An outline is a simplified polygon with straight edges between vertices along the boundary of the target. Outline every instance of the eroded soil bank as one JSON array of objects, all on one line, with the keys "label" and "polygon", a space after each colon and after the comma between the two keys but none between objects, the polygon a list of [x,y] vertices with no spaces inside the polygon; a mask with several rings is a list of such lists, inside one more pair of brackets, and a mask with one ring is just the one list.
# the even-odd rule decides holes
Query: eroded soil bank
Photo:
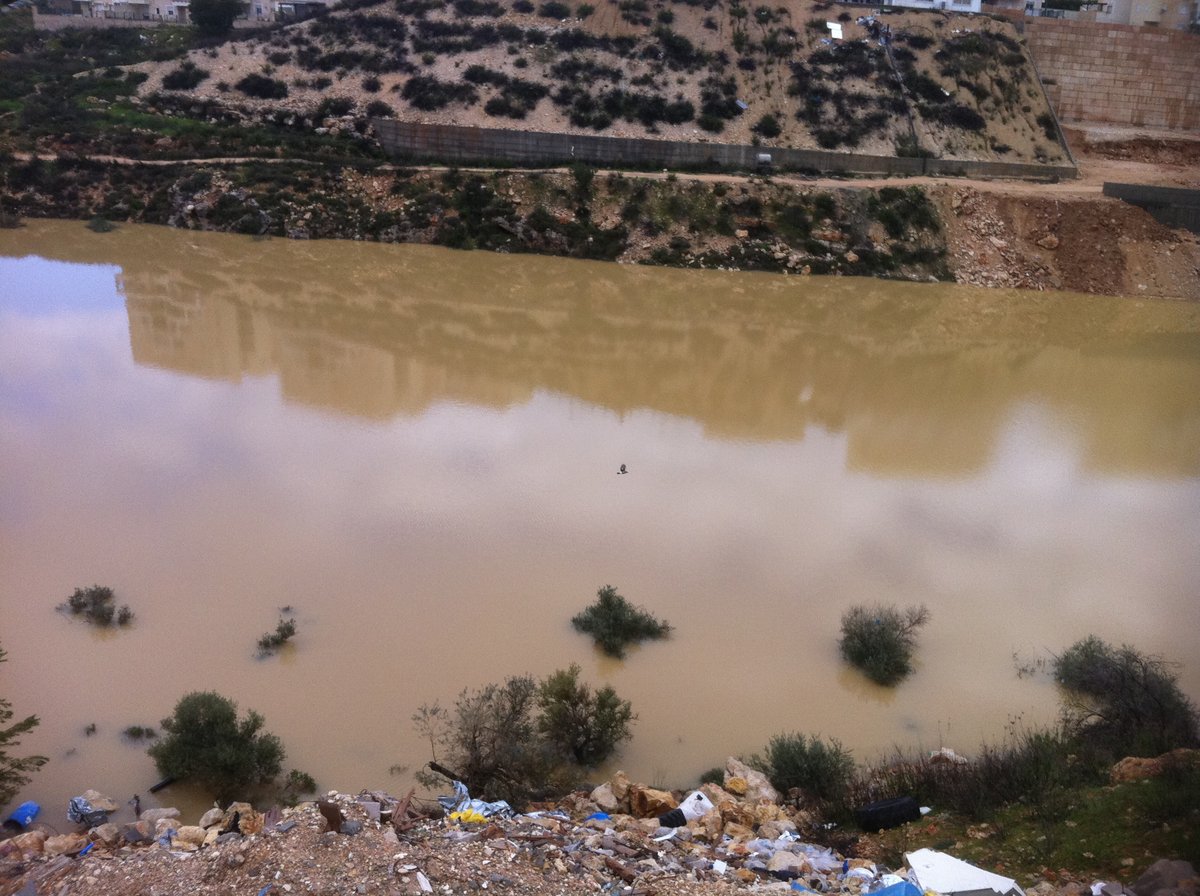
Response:
[{"label": "eroded soil bank", "polygon": [[726,176],[643,176],[576,171],[510,172],[331,167],[298,163],[175,163],[149,166],[62,156],[56,160],[11,159],[3,164],[3,208],[11,215],[137,222],[259,235],[410,242],[692,267],[948,280],[981,285],[1189,299],[1200,299],[1200,243],[1193,234],[1164,227],[1138,208],[1104,197],[1025,184],[917,183],[910,185]]}]

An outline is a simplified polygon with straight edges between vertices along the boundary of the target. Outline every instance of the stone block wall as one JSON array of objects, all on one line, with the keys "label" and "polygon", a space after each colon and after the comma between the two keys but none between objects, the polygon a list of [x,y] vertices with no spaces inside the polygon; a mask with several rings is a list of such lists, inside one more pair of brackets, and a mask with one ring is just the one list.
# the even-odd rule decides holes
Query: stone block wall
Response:
[{"label": "stone block wall", "polygon": [[1046,90],[1058,116],[1063,121],[1102,123],[1170,130],[1200,131],[1200,35],[1167,29],[1028,17],[1024,24],[1025,35],[1042,79],[1051,81]]},{"label": "stone block wall", "polygon": [[385,149],[397,158],[449,162],[485,162],[530,165],[553,165],[579,161],[598,166],[708,170],[755,169],[766,156],[772,168],[875,175],[992,177],[1042,180],[1077,177],[1075,166],[925,158],[909,158],[734,144],[702,143],[514,130],[407,122],[390,119],[372,119],[372,125]]}]

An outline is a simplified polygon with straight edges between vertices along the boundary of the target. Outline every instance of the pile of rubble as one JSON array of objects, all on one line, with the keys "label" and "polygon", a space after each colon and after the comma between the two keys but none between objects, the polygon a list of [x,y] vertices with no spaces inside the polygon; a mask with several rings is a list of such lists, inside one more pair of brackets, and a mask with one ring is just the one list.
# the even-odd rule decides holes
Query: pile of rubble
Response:
[{"label": "pile of rubble", "polygon": [[[498,892],[542,896],[596,892],[622,896],[715,896],[749,890],[883,896],[908,896],[990,889],[998,896],[1025,896],[1017,883],[926,849],[908,855],[908,867],[896,872],[804,840],[811,821],[802,811],[785,806],[764,775],[730,758],[722,786],[707,784],[685,796],[631,783],[622,772],[594,790],[519,815],[504,805],[471,800],[464,788],[438,805],[371,791],[354,795],[331,792],[322,800],[262,813],[246,802],[209,810],[194,824],[183,823],[176,808],[147,809],[125,824],[103,821],[77,833],[50,835],[34,826],[0,843],[0,896],[168,894],[395,894]],[[83,796],[93,822],[119,810],[115,803],[91,791]],[[1170,874],[1172,881],[1196,875],[1184,862]],[[1119,883],[1109,896],[1125,896]]]}]

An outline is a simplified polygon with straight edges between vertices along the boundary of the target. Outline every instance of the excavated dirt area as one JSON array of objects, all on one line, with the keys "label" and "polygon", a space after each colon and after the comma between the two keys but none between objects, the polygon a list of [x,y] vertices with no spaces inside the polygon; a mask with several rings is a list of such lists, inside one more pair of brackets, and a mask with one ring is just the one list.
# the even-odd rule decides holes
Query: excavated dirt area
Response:
[{"label": "excavated dirt area", "polygon": [[990,286],[1065,290],[1137,297],[1164,297],[1200,300],[1200,236],[1181,229],[1166,228],[1141,208],[1101,195],[1104,182],[1135,183],[1200,190],[1200,136],[1146,133],[1112,128],[1067,128],[1067,135],[1080,170],[1080,179],[1056,184],[946,182],[930,189],[945,219],[953,269],[959,282]]}]

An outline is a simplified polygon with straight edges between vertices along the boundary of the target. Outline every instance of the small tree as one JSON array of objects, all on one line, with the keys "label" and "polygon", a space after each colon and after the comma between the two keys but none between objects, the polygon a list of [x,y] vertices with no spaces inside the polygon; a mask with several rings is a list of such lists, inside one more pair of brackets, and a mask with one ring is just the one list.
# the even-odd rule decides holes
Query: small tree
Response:
[{"label": "small tree", "polygon": [[627,646],[643,640],[664,638],[672,631],[669,623],[657,619],[644,610],[631,604],[610,585],[605,585],[597,591],[597,601],[572,619],[572,624],[576,630],[591,635],[599,647],[608,655],[619,658],[623,657]]},{"label": "small tree", "polygon": [[842,637],[839,645],[844,658],[878,684],[890,686],[896,684],[912,671],[911,660],[916,641],[916,630],[928,622],[930,615],[925,606],[911,607],[903,612],[894,607],[874,606],[855,606],[843,615],[841,625]]},{"label": "small tree", "polygon": [[589,686],[578,681],[580,666],[573,664],[566,670],[559,670],[541,682],[538,691],[538,704],[541,712],[537,725],[539,732],[557,749],[578,765],[592,768],[612,755],[619,743],[632,737],[629,725],[635,718],[629,702],[620,699],[612,687],[606,686],[593,693]]},{"label": "small tree", "polygon": [[277,736],[261,731],[265,719],[252,710],[239,720],[236,703],[214,692],[192,692],[180,699],[172,717],[162,720],[162,726],[167,735],[147,749],[162,776],[188,780],[210,792],[221,801],[241,795],[244,788],[270,783],[279,773],[286,752]]},{"label": "small tree", "polygon": [[[35,714],[10,725],[13,714],[10,701],[0,697],[0,805],[5,804],[12,800],[20,789],[31,780],[30,773],[37,771],[48,761],[47,757],[37,755],[21,758],[10,756],[9,750],[18,746],[21,736],[29,732],[41,722]],[[0,648],[0,663],[5,662],[7,658],[4,650]]]},{"label": "small tree", "polygon": [[1196,747],[1200,742],[1200,724],[1196,709],[1179,687],[1176,679],[1163,660],[1145,655],[1127,645],[1116,648],[1093,635],[1073,645],[1054,661],[1054,678],[1066,691],[1063,719],[1068,730],[1117,755],[1157,755],[1178,747]]},{"label": "small tree", "polygon": [[189,16],[201,33],[212,36],[224,36],[232,30],[234,20],[243,11],[244,5],[242,0],[189,0]]}]

